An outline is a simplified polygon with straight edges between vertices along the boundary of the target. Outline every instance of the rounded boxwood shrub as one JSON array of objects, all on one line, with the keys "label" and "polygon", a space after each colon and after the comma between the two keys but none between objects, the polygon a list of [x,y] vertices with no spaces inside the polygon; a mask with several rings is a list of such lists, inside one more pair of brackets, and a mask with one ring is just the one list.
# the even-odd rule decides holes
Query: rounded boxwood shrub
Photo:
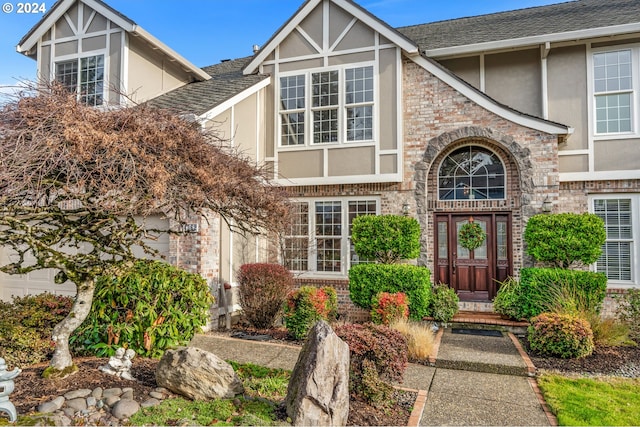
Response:
[{"label": "rounded boxwood shrub", "polygon": [[101,356],[112,355],[118,347],[132,348],[139,355],[150,357],[160,357],[167,348],[188,344],[191,339],[208,322],[210,306],[214,301],[206,282],[200,275],[189,273],[163,262],[140,260],[118,277],[100,277],[97,281],[92,308],[86,320],[74,334],[71,341],[75,349],[82,350]]},{"label": "rounded boxwood shrub", "polygon": [[253,264],[245,264],[240,267],[238,274],[238,297],[246,320],[253,326],[257,328],[270,328],[282,311],[282,307],[289,293],[293,289],[294,282],[292,273],[282,265],[265,263],[255,263]]},{"label": "rounded boxwood shrub", "polygon": [[454,289],[443,283],[439,283],[434,285],[432,290],[433,294],[429,307],[429,314],[435,321],[447,323],[451,321],[454,316],[458,311],[458,306],[459,298]]},{"label": "rounded boxwood shrub", "polygon": [[302,340],[306,337],[311,327],[319,320],[326,320],[330,321],[335,320],[337,313],[337,295],[335,289],[331,287],[325,287],[319,288],[312,286],[303,286],[289,293],[284,308],[284,323],[290,335],[297,340]]},{"label": "rounded boxwood shrub", "polygon": [[532,322],[528,329],[528,339],[532,350],[544,355],[554,356],[564,358],[580,358],[590,355],[593,351],[594,347],[593,334],[588,321],[579,317],[567,314],[543,313],[532,319]]},{"label": "rounded boxwood shrub", "polygon": [[381,292],[395,293],[400,292],[406,294],[409,300],[409,318],[416,320],[421,320],[427,315],[431,296],[430,269],[423,267],[405,264],[360,264],[352,267],[349,271],[349,285],[350,297],[355,305],[367,310],[371,309],[374,297]]},{"label": "rounded boxwood shrub", "polygon": [[606,234],[603,220],[596,215],[587,213],[581,214],[563,213],[561,214],[542,214],[533,216],[528,220],[525,230],[524,237],[526,244],[526,250],[536,261],[549,263],[557,267],[567,268],[575,262],[581,262],[586,265],[594,263],[599,257],[601,253],[601,248],[606,239]]},{"label": "rounded boxwood shrub", "polygon": [[352,240],[355,252],[361,257],[367,259],[374,259],[381,263],[390,264],[402,259],[413,259],[418,257],[420,253],[420,227],[417,220],[410,217],[394,215],[362,215],[354,218],[352,226]]},{"label": "rounded boxwood shrub", "polygon": [[380,292],[374,298],[371,313],[372,322],[376,324],[383,324],[387,326],[392,322],[399,319],[407,319],[409,314],[408,301],[407,297],[403,292],[396,293]]}]

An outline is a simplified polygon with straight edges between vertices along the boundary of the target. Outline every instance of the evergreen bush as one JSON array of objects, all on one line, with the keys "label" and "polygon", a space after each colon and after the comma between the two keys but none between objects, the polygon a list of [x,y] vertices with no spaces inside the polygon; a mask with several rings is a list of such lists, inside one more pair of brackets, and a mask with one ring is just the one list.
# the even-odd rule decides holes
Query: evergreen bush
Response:
[{"label": "evergreen bush", "polygon": [[417,220],[410,217],[394,215],[360,215],[353,220],[351,237],[355,251],[360,257],[367,259],[375,259],[384,264],[391,264],[403,259],[413,259],[418,257],[420,253],[420,227]]},{"label": "evergreen bush", "polygon": [[334,321],[337,314],[337,295],[335,289],[331,287],[325,287],[319,288],[312,286],[303,286],[289,293],[284,308],[284,323],[290,335],[297,340],[305,339],[310,329],[317,321],[321,320]]},{"label": "evergreen bush", "polygon": [[524,235],[527,253],[539,262],[548,263],[556,267],[569,268],[573,263],[578,262],[588,265],[596,262],[601,253],[601,248],[606,239],[606,234],[603,220],[596,215],[587,213],[581,214],[564,213],[560,214],[542,214],[531,217],[527,223]]},{"label": "evergreen bush", "polygon": [[255,327],[260,329],[272,327],[281,311],[285,301],[294,284],[292,273],[282,265],[263,263],[245,264],[240,267],[238,274],[238,297],[246,320]]},{"label": "evergreen bush", "polygon": [[429,308],[429,314],[435,321],[447,323],[450,322],[458,311],[459,298],[454,289],[443,283],[434,284],[432,291],[432,297]]},{"label": "evergreen bush", "polygon": [[547,313],[543,313],[532,319],[532,322],[528,329],[528,338],[531,348],[535,351],[541,354],[565,358],[580,358],[590,355],[593,351],[594,347],[593,334],[588,321],[579,317],[567,314]]},{"label": "evergreen bush", "polygon": [[512,319],[519,320],[524,317],[522,313],[521,291],[520,282],[512,277],[508,277],[504,282],[498,282],[499,286],[497,294],[493,301],[493,310],[505,317]]},{"label": "evergreen bush", "polygon": [[112,355],[117,347],[127,347],[135,350],[138,355],[149,357],[160,357],[167,348],[187,344],[209,319],[210,306],[214,301],[206,282],[200,275],[189,273],[163,262],[141,260],[118,277],[100,277],[97,281],[93,305],[87,319],[73,335],[71,342],[77,350],[84,350],[102,357]]},{"label": "evergreen bush", "polygon": [[409,302],[409,318],[416,320],[420,320],[427,316],[431,295],[430,270],[424,267],[405,264],[360,264],[352,267],[349,271],[349,285],[350,297],[355,305],[367,310],[371,310],[373,299],[380,292],[396,293],[401,292],[407,295]]}]

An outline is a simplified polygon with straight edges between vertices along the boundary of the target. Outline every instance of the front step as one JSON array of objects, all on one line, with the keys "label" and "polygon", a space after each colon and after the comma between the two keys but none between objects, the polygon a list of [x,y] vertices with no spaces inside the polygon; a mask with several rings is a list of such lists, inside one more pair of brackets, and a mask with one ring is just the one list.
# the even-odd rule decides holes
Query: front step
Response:
[{"label": "front step", "polygon": [[525,321],[516,321],[502,318],[499,314],[491,312],[481,312],[459,311],[448,325],[450,328],[477,329],[495,329],[514,333],[516,335],[525,335],[529,324]]}]

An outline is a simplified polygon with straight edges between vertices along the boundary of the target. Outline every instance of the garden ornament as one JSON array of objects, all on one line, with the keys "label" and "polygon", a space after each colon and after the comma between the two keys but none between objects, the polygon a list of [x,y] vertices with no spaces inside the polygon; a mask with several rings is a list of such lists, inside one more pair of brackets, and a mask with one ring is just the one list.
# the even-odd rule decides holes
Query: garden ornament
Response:
[{"label": "garden ornament", "polygon": [[0,357],[0,412],[8,413],[10,422],[15,422],[17,419],[17,413],[14,405],[9,400],[9,395],[14,391],[14,383],[13,379],[21,372],[21,369],[15,368],[11,371],[7,371],[7,366],[4,359]]},{"label": "garden ornament", "polygon": [[128,380],[136,381],[130,372],[132,365],[131,359],[135,357],[136,352],[132,349],[125,349],[121,347],[117,349],[113,357],[111,356],[107,365],[100,366],[98,369],[103,372]]}]

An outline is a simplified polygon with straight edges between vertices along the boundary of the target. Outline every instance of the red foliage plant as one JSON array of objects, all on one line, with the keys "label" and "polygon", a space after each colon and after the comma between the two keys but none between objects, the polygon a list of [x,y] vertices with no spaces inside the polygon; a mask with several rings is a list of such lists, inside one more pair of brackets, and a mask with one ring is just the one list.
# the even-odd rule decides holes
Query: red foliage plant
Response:
[{"label": "red foliage plant", "polygon": [[409,315],[409,302],[406,294],[399,292],[397,293],[379,292],[374,299],[371,314],[373,323],[388,325],[393,321],[397,319],[407,319]]},{"label": "red foliage plant", "polygon": [[293,274],[282,265],[265,263],[243,264],[239,269],[238,278],[239,283],[238,292],[239,300],[246,320],[257,328],[268,328],[272,326],[282,310],[282,306],[293,286]]}]

